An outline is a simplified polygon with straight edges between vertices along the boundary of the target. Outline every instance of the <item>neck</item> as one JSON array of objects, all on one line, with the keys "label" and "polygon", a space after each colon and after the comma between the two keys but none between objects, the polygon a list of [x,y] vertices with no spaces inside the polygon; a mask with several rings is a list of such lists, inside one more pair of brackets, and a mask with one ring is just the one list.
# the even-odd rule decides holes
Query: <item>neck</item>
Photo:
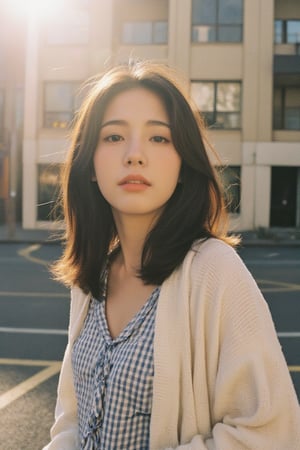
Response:
[{"label": "neck", "polygon": [[115,223],[117,230],[121,248],[120,262],[127,274],[136,274],[136,270],[140,268],[142,252],[145,240],[147,235],[151,229],[153,221],[149,221],[149,219],[145,217],[138,217],[138,218],[130,216],[120,218],[115,216]]}]

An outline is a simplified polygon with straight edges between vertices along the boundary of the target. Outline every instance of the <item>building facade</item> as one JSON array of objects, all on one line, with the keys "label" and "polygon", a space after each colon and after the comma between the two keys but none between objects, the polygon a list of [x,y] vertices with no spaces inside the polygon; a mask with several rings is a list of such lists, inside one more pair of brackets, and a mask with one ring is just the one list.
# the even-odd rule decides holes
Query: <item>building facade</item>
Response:
[{"label": "building facade", "polygon": [[[231,228],[235,230],[248,230],[260,227],[300,227],[300,0],[70,0],[66,11],[47,19],[31,18],[28,24],[24,58],[25,64],[23,84],[24,106],[23,115],[22,176],[22,222],[24,228],[51,227],[51,209],[56,195],[59,178],[59,165],[63,163],[68,145],[68,127],[84,93],[79,89],[83,81],[116,63],[138,58],[164,62],[178,69],[188,82],[192,97],[205,117],[211,139],[221,158],[221,173],[230,195]],[[0,195],[10,197],[8,204],[18,204],[18,193],[14,171],[0,187]],[[0,121],[7,114],[4,97],[7,90],[0,85]],[[11,147],[7,146],[7,163],[11,171],[16,170],[16,163],[11,163],[16,151],[9,157]],[[8,172],[2,163],[3,174]]]}]

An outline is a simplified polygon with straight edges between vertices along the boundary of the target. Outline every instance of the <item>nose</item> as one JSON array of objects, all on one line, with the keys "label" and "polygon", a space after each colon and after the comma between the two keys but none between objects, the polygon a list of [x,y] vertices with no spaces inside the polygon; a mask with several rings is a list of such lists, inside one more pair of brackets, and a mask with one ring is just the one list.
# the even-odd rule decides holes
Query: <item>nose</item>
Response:
[{"label": "nose", "polygon": [[124,162],[126,166],[144,166],[147,162],[145,153],[142,149],[142,144],[140,140],[136,139],[131,141],[130,141],[127,147],[124,159]]}]

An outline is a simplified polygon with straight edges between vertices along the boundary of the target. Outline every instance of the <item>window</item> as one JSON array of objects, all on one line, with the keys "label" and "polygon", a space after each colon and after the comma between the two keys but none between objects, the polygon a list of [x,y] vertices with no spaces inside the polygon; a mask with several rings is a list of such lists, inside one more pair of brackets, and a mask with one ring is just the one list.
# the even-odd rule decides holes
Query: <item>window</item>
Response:
[{"label": "window", "polygon": [[226,129],[239,129],[241,126],[241,82],[225,81],[195,81],[191,83],[191,95],[206,121],[207,125],[213,128]]},{"label": "window", "polygon": [[229,213],[240,213],[240,198],[241,184],[240,182],[241,170],[240,166],[222,166],[217,168],[221,179],[221,181],[224,187],[225,195],[225,202]]},{"label": "window", "polygon": [[76,82],[47,82],[45,85],[45,93],[44,126],[47,128],[58,128],[63,129],[67,128],[74,115],[74,112],[78,109],[81,100],[78,91],[80,83]]},{"label": "window", "polygon": [[127,22],[123,23],[122,36],[122,43],[126,45],[135,44],[143,45],[152,44],[166,44],[168,40],[168,25],[166,21],[146,21],[144,22]]},{"label": "window", "polygon": [[291,44],[300,43],[300,20],[276,20],[274,28],[274,40],[275,44]]},{"label": "window", "polygon": [[51,45],[83,45],[89,43],[89,15],[87,11],[79,10],[73,10],[69,9],[67,14],[63,14],[59,16],[52,20],[47,29],[47,33],[46,38],[47,43]]},{"label": "window", "polygon": [[213,42],[217,41],[224,42],[242,42],[243,8],[243,0],[192,0],[192,42]]},{"label": "window", "polygon": [[59,215],[61,217],[61,209],[58,208],[57,203],[59,187],[60,175],[60,164],[39,164],[38,169],[38,196],[37,215],[37,219],[43,221],[47,221],[52,220]]},{"label": "window", "polygon": [[274,112],[273,117],[274,129],[296,130],[300,130],[300,87],[275,87],[274,92]]}]

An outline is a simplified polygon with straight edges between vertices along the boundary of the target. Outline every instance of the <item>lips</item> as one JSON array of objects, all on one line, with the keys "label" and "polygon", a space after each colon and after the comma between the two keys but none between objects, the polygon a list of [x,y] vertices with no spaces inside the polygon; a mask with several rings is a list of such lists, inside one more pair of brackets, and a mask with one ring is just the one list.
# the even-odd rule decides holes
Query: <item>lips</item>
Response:
[{"label": "lips", "polygon": [[151,184],[147,179],[140,175],[129,175],[124,178],[118,183],[120,186],[125,185],[130,185],[128,184],[137,185],[143,185],[150,186]]}]

